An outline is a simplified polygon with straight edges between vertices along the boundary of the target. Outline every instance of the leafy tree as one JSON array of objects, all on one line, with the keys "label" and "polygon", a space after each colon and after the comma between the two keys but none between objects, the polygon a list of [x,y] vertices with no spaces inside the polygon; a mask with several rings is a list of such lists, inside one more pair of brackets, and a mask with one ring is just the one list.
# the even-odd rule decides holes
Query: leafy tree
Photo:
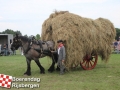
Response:
[{"label": "leafy tree", "polygon": [[13,34],[14,37],[16,34],[16,33],[20,35],[21,35],[23,34],[19,31],[18,30],[16,31],[9,29],[4,30],[6,31],[0,32],[0,34]]},{"label": "leafy tree", "polygon": [[22,35],[22,33],[21,32],[17,30],[18,31],[13,32],[16,34],[16,33],[20,35]]},{"label": "leafy tree", "polygon": [[6,30],[0,33],[4,34],[14,34],[14,31],[10,29],[6,29]]},{"label": "leafy tree", "polygon": [[118,40],[120,36],[120,29],[119,28],[115,28],[116,30],[116,35],[115,39]]},{"label": "leafy tree", "polygon": [[37,40],[40,40],[40,35],[38,34],[35,36]]},{"label": "leafy tree", "polygon": [[26,33],[24,36],[28,37],[28,35]]}]

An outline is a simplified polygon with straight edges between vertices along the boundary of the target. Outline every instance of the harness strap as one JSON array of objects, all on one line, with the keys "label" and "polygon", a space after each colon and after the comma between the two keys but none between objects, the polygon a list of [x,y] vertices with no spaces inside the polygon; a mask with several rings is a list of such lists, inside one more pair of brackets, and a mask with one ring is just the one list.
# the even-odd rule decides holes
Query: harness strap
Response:
[{"label": "harness strap", "polygon": [[50,54],[50,50],[49,46],[47,42],[43,42],[47,45],[48,49],[49,50],[43,50],[42,42],[43,43],[41,40],[35,40],[37,41],[37,45],[41,46],[40,47],[40,49],[38,49],[32,48],[33,40],[30,39],[28,45],[28,46],[25,52],[23,53],[27,54],[27,53],[30,49],[34,49],[35,50],[39,53],[40,53],[40,57],[43,55],[41,54],[45,54],[49,55]]},{"label": "harness strap", "polygon": [[43,53],[43,50],[42,41],[38,40],[38,44],[40,45],[41,53]]},{"label": "harness strap", "polygon": [[30,45],[31,47],[31,42],[29,40],[28,43],[29,41],[28,46],[26,50],[25,52],[24,50],[24,54],[28,54],[26,53],[31,49]]},{"label": "harness strap", "polygon": [[48,48],[48,50],[50,50],[51,51],[49,46],[47,42],[45,42]]}]

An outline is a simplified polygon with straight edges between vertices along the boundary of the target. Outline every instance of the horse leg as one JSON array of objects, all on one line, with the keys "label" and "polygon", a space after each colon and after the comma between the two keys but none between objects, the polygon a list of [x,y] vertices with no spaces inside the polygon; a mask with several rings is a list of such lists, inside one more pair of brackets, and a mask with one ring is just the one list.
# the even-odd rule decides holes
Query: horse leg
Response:
[{"label": "horse leg", "polygon": [[[55,63],[59,62],[58,61],[58,54],[57,53],[53,53],[52,58],[52,64],[50,68],[49,67],[48,71],[52,71],[53,70],[54,72],[54,67]],[[60,71],[60,67],[59,69],[58,64],[57,66],[56,71]]]},{"label": "horse leg", "polygon": [[26,58],[27,65],[27,69],[25,73],[23,74],[26,75],[30,76],[31,74],[31,68],[30,63],[31,65],[31,60],[30,60]]},{"label": "horse leg", "polygon": [[54,65],[55,67],[55,61],[53,55],[52,57],[52,64],[48,70],[49,72],[53,72],[55,69]]},{"label": "horse leg", "polygon": [[[58,54],[56,53],[54,53],[52,57],[53,62],[58,63],[56,62],[58,62]],[[58,65],[57,66],[56,71],[60,71],[60,69]],[[53,64],[54,67],[54,63],[50,66],[52,67]]]},{"label": "horse leg", "polygon": [[59,69],[58,64],[56,70],[56,71],[60,71],[60,67]]},{"label": "horse leg", "polygon": [[[48,70],[49,72],[53,72],[55,69],[54,64],[55,66],[55,62],[53,58],[52,60],[52,64]],[[56,71],[60,71],[60,67],[57,65]]]},{"label": "horse leg", "polygon": [[34,61],[36,62],[36,63],[40,69],[40,73],[43,74],[45,74],[45,70],[42,66],[39,61],[39,59],[38,59]]}]

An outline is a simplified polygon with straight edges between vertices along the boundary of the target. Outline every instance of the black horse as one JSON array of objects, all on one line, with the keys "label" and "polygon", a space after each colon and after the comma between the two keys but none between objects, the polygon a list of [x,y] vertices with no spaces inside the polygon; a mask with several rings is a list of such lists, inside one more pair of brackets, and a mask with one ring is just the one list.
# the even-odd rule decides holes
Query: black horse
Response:
[{"label": "black horse", "polygon": [[[50,72],[52,72],[56,69],[54,68],[56,61],[57,63],[57,58],[58,58],[57,54],[52,54],[50,50],[53,50],[54,48],[54,42],[52,41],[47,41],[45,42],[33,40],[24,36],[18,36],[17,33],[13,40],[13,42],[11,46],[11,49],[16,49],[16,50],[20,47],[22,46],[23,48],[24,55],[26,58],[27,65],[27,69],[25,73],[23,74],[25,75],[29,75],[27,76],[31,75],[31,68],[30,63],[31,65],[31,60],[34,60],[40,69],[40,73],[43,74],[45,73],[45,70],[42,66],[39,61],[39,57],[40,58],[47,56],[51,57],[52,59],[52,64],[48,70]],[[57,69],[59,68],[58,66]]]}]

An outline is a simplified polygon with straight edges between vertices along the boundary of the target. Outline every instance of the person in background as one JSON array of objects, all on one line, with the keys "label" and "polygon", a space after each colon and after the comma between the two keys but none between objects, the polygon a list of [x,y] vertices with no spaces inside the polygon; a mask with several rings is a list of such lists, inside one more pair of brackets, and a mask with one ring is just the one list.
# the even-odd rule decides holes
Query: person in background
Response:
[{"label": "person in background", "polygon": [[60,75],[63,75],[65,70],[65,66],[64,63],[66,55],[65,48],[63,44],[63,41],[62,40],[58,40],[57,43],[58,43],[58,47],[57,51],[50,51],[53,53],[57,53],[58,55],[58,63],[57,61],[58,67],[60,67]]},{"label": "person in background", "polygon": [[118,44],[117,40],[115,40],[114,45],[114,50],[116,50]]},{"label": "person in background", "polygon": [[120,40],[118,40],[118,43],[117,48],[119,54],[120,52]]},{"label": "person in background", "polygon": [[4,56],[7,56],[7,44],[4,44],[3,47],[4,52]]},{"label": "person in background", "polygon": [[12,55],[16,55],[16,51],[15,46],[14,48],[12,42],[11,45],[12,49],[11,47]]},{"label": "person in background", "polygon": [[16,55],[16,50],[14,48],[13,53],[13,55]]},{"label": "person in background", "polygon": [[1,52],[2,47],[1,49],[1,43],[0,46],[0,54]]},{"label": "person in background", "polygon": [[23,48],[21,47],[20,46],[21,50],[21,55],[23,55]]},{"label": "person in background", "polygon": [[118,46],[118,40],[115,40],[114,45],[114,51],[118,54],[119,53]]}]

